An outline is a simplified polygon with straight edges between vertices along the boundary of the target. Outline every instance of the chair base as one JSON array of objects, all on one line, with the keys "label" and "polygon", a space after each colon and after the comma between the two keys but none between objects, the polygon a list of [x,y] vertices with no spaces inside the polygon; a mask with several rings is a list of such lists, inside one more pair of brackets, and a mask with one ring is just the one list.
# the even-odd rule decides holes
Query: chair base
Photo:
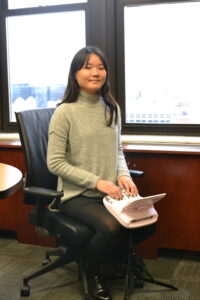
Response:
[{"label": "chair base", "polygon": [[[30,288],[29,281],[42,275],[54,270],[71,262],[75,261],[78,263],[79,271],[79,275],[83,283],[83,288],[85,296],[85,299],[89,299],[88,287],[86,274],[85,269],[84,257],[81,251],[77,253],[77,251],[68,251],[66,247],[61,247],[52,251],[46,252],[45,259],[43,262],[43,267],[31,274],[30,275],[23,278],[23,285],[21,288],[21,295],[22,297],[26,297],[30,295]],[[52,261],[51,262],[50,256],[60,256]]]}]

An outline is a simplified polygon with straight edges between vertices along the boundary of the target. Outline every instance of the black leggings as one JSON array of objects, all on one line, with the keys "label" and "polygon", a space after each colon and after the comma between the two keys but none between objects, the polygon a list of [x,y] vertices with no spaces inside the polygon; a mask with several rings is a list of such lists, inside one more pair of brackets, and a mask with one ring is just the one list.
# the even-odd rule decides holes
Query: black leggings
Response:
[{"label": "black leggings", "polygon": [[[60,207],[60,211],[64,214],[71,216],[81,221],[93,230],[95,233],[89,242],[87,248],[88,273],[92,275],[97,274],[100,266],[104,262],[111,256],[116,255],[120,248],[121,252],[123,248],[127,250],[128,244],[128,234],[129,230],[122,226],[106,209],[103,204],[102,198],[92,198],[81,196],[65,201]],[[132,230],[133,236],[133,243],[136,244],[144,240],[154,232],[155,226],[150,225],[150,226],[140,228]]]}]

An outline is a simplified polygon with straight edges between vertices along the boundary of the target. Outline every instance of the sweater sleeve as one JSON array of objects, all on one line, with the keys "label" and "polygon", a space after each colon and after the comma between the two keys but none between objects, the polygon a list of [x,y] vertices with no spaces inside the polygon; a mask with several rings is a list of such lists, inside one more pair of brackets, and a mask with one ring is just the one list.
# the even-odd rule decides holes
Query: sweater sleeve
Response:
[{"label": "sweater sleeve", "polygon": [[123,149],[121,139],[121,116],[120,109],[118,106],[118,120],[117,124],[118,128],[118,163],[117,174],[117,178],[124,175],[129,176],[131,176],[130,175],[125,158],[123,151]]},{"label": "sweater sleeve", "polygon": [[59,107],[54,114],[50,123],[49,130],[48,142],[47,157],[47,165],[50,172],[60,177],[64,180],[87,189],[95,189],[99,176],[87,171],[74,166],[69,163],[67,155],[69,145],[68,140],[69,138],[70,124],[69,120],[63,112]]}]

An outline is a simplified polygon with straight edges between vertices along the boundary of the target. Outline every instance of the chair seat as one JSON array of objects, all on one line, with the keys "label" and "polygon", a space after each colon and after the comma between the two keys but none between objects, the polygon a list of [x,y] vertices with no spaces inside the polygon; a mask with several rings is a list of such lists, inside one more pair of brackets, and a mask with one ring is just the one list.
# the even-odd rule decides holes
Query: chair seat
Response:
[{"label": "chair seat", "polygon": [[[54,236],[58,236],[68,241],[68,242],[71,246],[80,245],[86,242],[91,238],[94,233],[91,229],[84,224],[77,220],[67,216],[60,212],[53,212],[46,208],[44,214],[43,224],[43,228],[47,229],[50,235]],[[36,226],[37,214],[36,210],[31,210],[29,214],[29,223]]]}]

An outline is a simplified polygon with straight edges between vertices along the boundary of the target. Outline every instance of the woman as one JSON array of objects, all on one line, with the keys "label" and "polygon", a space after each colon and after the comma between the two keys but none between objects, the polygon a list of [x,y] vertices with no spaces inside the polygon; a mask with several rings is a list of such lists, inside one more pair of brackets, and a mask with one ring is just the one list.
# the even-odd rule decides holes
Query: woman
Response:
[{"label": "woman", "polygon": [[95,299],[112,299],[108,289],[99,277],[99,273],[101,265],[109,256],[113,255],[122,240],[122,233],[124,229],[118,222],[106,209],[103,204],[102,200],[105,195],[111,196],[112,198],[121,199],[122,195],[122,190],[125,189],[128,194],[133,195],[138,193],[137,188],[130,176],[124,157],[120,140],[121,131],[120,116],[120,111],[118,106],[110,91],[108,75],[108,65],[105,57],[101,50],[93,46],[83,48],[77,52],[72,61],[69,73],[68,83],[63,100],[55,112],[50,123],[47,162],[49,170],[53,173],[58,176],[58,189],[64,191],[60,210],[64,213],[80,220],[93,229],[95,233],[93,237],[90,241],[87,248],[87,272],[90,294]]}]

